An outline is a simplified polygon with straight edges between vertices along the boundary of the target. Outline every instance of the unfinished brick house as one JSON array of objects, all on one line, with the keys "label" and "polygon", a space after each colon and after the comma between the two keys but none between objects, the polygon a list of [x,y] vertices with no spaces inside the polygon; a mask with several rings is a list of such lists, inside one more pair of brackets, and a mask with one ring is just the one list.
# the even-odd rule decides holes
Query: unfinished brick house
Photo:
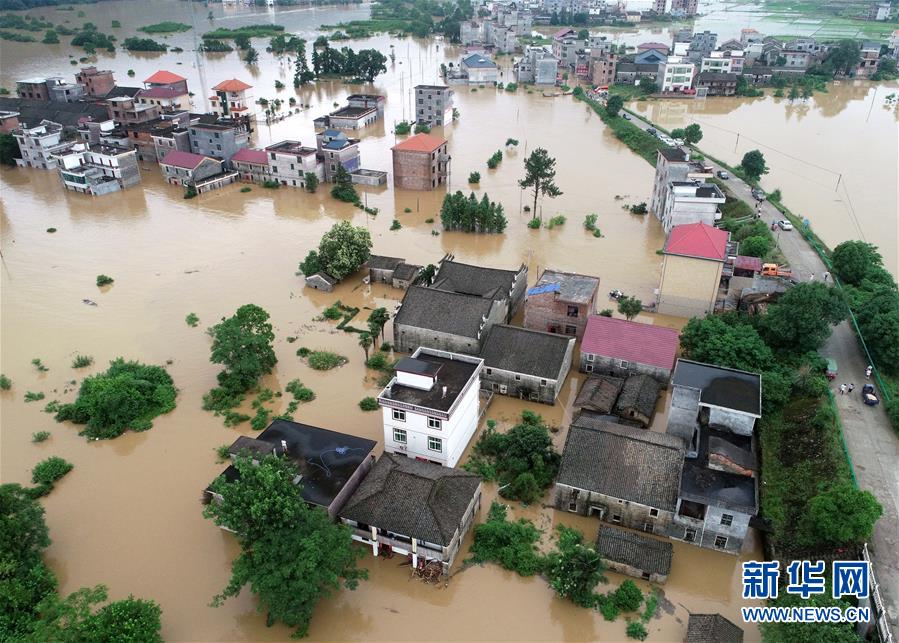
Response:
[{"label": "unfinished brick house", "polygon": [[411,137],[392,147],[393,159],[394,187],[415,190],[432,190],[445,183],[447,179],[450,158],[447,152],[447,143],[445,139],[428,134],[421,133]]},{"label": "unfinished brick house", "polygon": [[594,311],[599,279],[594,277],[545,269],[536,285],[527,291],[524,316],[524,326],[531,329],[574,336],[579,340],[583,338],[588,318]]}]

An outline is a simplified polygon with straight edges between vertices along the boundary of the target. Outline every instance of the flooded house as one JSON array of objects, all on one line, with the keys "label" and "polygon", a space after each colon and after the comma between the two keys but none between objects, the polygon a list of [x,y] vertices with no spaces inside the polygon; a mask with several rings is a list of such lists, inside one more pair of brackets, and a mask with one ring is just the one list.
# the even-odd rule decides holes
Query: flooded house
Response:
[{"label": "flooded house", "polygon": [[331,292],[338,283],[337,279],[324,271],[320,271],[310,275],[306,276],[304,280],[305,284],[311,288],[325,292]]},{"label": "flooded house", "polygon": [[37,126],[29,127],[23,123],[21,127],[13,130],[12,135],[18,144],[21,158],[15,158],[16,166],[48,170],[57,168],[57,156],[71,148],[74,143],[62,141],[63,125],[43,119]]},{"label": "flooded house", "polygon": [[226,167],[231,167],[231,159],[239,150],[248,146],[249,138],[249,132],[244,128],[236,124],[226,124],[223,120],[216,123],[191,123],[188,128],[192,153],[223,160]]},{"label": "flooded house", "polygon": [[455,261],[453,255],[447,255],[442,259],[432,280],[432,287],[461,294],[468,294],[499,302],[504,310],[505,322],[509,323],[524,301],[528,272],[527,266],[523,263],[516,269],[501,269],[463,263]]},{"label": "flooded house", "polygon": [[[233,460],[238,456],[247,455],[255,462],[268,454],[286,458],[296,466],[298,473],[294,483],[301,485],[301,497],[310,505],[324,508],[333,520],[372,468],[374,460],[375,441],[339,432],[286,420],[279,419],[274,421],[261,433],[255,437],[239,436],[229,448],[229,457]],[[240,479],[240,473],[233,464],[225,469],[221,475],[229,484]],[[204,501],[221,501],[222,497],[207,488]]]},{"label": "flooded house", "polygon": [[212,88],[214,93],[209,98],[211,106],[211,112],[221,117],[246,116],[252,113],[254,109],[254,98],[251,91],[252,86],[236,78],[232,78],[219,83]]},{"label": "flooded house", "polygon": [[453,119],[453,101],[454,93],[452,89],[447,86],[429,85],[418,85],[414,87],[415,94],[416,122],[426,124],[430,127],[442,126],[451,123]]},{"label": "flooded house", "polygon": [[394,376],[378,396],[378,402],[382,409],[385,452],[454,468],[477,428],[479,414],[479,382],[484,360],[472,356],[421,347],[410,357],[402,357],[396,365]]},{"label": "flooded house", "polygon": [[720,614],[703,614],[691,613],[689,617],[685,643],[743,643],[744,634],[742,629]]},{"label": "flooded house", "polygon": [[160,162],[160,167],[164,180],[171,184],[186,187],[193,186],[198,193],[206,192],[221,187],[237,180],[238,176],[237,172],[224,171],[222,160],[182,151],[172,150]]},{"label": "flooded house", "polygon": [[447,141],[441,137],[421,132],[393,146],[392,151],[394,182],[394,187],[415,190],[432,190],[444,184],[448,177],[450,157],[447,153]]},{"label": "flooded house", "polygon": [[729,277],[733,269],[732,259],[737,255],[737,244],[731,242],[729,232],[701,223],[696,223],[673,227],[662,250],[663,258],[660,282],[658,290],[657,312],[664,314],[682,317],[701,317],[716,310],[719,306],[723,306],[726,299],[726,287],[722,290],[722,278]]},{"label": "flooded house", "polygon": [[599,529],[596,545],[596,551],[603,559],[610,570],[654,583],[665,584],[670,572],[674,545],[668,542],[609,525],[603,524]]},{"label": "flooded house", "polygon": [[409,557],[414,568],[433,561],[440,563],[444,573],[448,572],[480,507],[481,493],[481,478],[462,470],[444,467],[385,452],[339,514],[341,521],[352,529],[352,539],[371,547],[374,556],[398,554]]},{"label": "flooded house", "polygon": [[575,340],[571,337],[503,324],[496,324],[491,328],[480,355],[484,361],[484,368],[481,374],[481,388],[501,394],[546,404],[554,404],[561,390],[570,369]]},{"label": "flooded house", "polygon": [[684,458],[682,441],[674,436],[608,422],[582,413],[571,424],[562,455],[560,470],[554,486],[553,501],[556,509],[596,517],[602,521],[645,532],[667,534],[677,509],[678,489]]},{"label": "flooded house", "polygon": [[234,170],[238,172],[241,181],[250,183],[261,184],[265,181],[270,179],[270,173],[267,153],[263,150],[248,148],[242,148],[235,153],[231,160]]},{"label": "flooded house", "polygon": [[341,129],[358,130],[372,124],[383,117],[386,97],[381,95],[365,94],[353,94],[348,97],[346,105],[327,115],[315,119],[313,124],[316,129]]},{"label": "flooded house", "polygon": [[581,386],[574,403],[574,409],[605,416],[611,419],[616,402],[624,384],[625,379],[616,377],[600,375],[592,375],[585,379]]},{"label": "flooded house", "polygon": [[139,91],[135,97],[136,101],[142,105],[154,105],[164,109],[168,108],[191,109],[187,79],[177,74],[162,69],[144,80],[144,88]]},{"label": "flooded house", "polygon": [[135,151],[95,144],[77,143],[68,150],[55,156],[63,186],[68,190],[96,196],[113,193],[140,184],[141,178]]},{"label": "flooded house", "polygon": [[333,182],[336,175],[338,166],[342,166],[350,173],[356,172],[361,166],[361,157],[359,149],[359,139],[349,138],[345,133],[332,128],[330,128],[316,134],[316,138],[318,157],[323,164],[322,172],[326,182]]},{"label": "flooded house", "polygon": [[319,181],[325,179],[324,168],[316,148],[303,146],[300,141],[292,140],[285,140],[268,146],[264,149],[268,163],[268,170],[271,180],[275,180],[283,186],[306,188],[306,173],[314,174]]},{"label": "flooded house", "polygon": [[95,98],[101,98],[107,95],[115,86],[114,72],[111,70],[100,70],[95,66],[85,66],[75,75],[76,83],[84,86],[86,95]]},{"label": "flooded house", "polygon": [[498,81],[499,77],[498,67],[494,61],[485,55],[478,53],[472,53],[462,58],[459,67],[466,80],[470,84],[492,84]]},{"label": "flooded house", "polygon": [[591,315],[588,320],[580,350],[580,371],[619,377],[642,374],[652,377],[664,386],[668,383],[674,365],[679,343],[679,333],[675,329],[598,315]]},{"label": "flooded house", "polygon": [[542,46],[528,46],[524,52],[524,56],[516,61],[513,66],[513,72],[516,82],[520,84],[532,83],[538,85],[544,85],[553,86],[557,83],[560,60]]},{"label": "flooded house", "polygon": [[369,273],[369,283],[389,283],[393,288],[405,289],[409,287],[418,276],[422,268],[421,266],[407,263],[401,258],[372,255],[366,263]]},{"label": "flooded house", "polygon": [[600,278],[546,269],[533,287],[526,291],[524,310],[524,326],[531,329],[567,335],[582,339],[586,328],[588,317],[595,312],[595,304]]},{"label": "flooded house", "polygon": [[614,408],[615,415],[621,418],[628,424],[632,423],[642,428],[647,428],[651,425],[658,399],[663,385],[656,379],[648,375],[642,374],[630,375],[626,380]]},{"label": "flooded house", "polygon": [[750,524],[758,513],[757,446],[754,431],[755,421],[761,417],[761,379],[758,374],[723,368],[686,360],[679,360],[672,381],[672,393],[668,414],[667,434],[681,439],[686,451],[678,495],[677,508],[670,531],[670,536],[698,546],[736,554],[740,552]]},{"label": "flooded house", "polygon": [[[680,221],[690,212],[689,201],[684,201],[677,210],[668,201],[673,199],[673,184],[690,183],[697,185],[705,185],[707,181],[713,178],[712,169],[701,162],[690,160],[689,152],[679,148],[666,148],[658,151],[652,194],[650,200],[649,209],[662,223],[666,233],[670,233],[674,215],[677,213],[678,223],[692,223],[696,221]],[[664,223],[667,215],[669,223]]]}]

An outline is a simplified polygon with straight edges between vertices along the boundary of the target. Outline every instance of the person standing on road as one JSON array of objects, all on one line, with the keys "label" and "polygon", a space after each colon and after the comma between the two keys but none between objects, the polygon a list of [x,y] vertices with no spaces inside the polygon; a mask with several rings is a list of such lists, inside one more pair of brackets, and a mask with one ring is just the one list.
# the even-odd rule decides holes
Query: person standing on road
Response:
[{"label": "person standing on road", "polygon": [[851,394],[855,387],[854,383],[851,383],[848,385],[847,392]]},{"label": "person standing on road", "polygon": [[829,271],[825,271],[823,274],[823,279],[824,283],[828,283],[830,277],[830,273]]},{"label": "person standing on road", "polygon": [[810,274],[809,281],[814,281],[815,279],[815,275],[813,272]]},{"label": "person standing on road", "polygon": [[865,370],[865,373],[866,379],[870,379],[870,377],[873,371],[873,366],[869,364]]},{"label": "person standing on road", "polygon": [[845,383],[843,384],[841,384],[839,388],[841,396],[842,395],[846,393],[847,387]]}]

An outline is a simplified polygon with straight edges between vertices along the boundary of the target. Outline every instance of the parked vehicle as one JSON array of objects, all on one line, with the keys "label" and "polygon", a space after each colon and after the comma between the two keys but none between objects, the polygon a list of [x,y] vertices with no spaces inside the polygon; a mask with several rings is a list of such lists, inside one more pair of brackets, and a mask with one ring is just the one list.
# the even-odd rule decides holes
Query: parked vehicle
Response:
[{"label": "parked vehicle", "polygon": [[670,146],[675,146],[675,140],[665,135],[659,135],[658,137],[660,141]]},{"label": "parked vehicle", "polygon": [[617,289],[614,290],[609,292],[609,296],[611,299],[618,300],[624,297],[624,293],[621,291]]},{"label": "parked vehicle", "polygon": [[725,180],[729,180],[730,176],[728,172],[723,170],[719,170],[717,173],[717,177],[720,179]]},{"label": "parked vehicle", "polygon": [[777,223],[778,227],[785,231],[790,231],[794,229],[792,223],[786,220],[779,220]]},{"label": "parked vehicle", "polygon": [[750,191],[752,195],[756,200],[761,201],[765,200],[766,196],[763,190],[759,188],[754,188]]},{"label": "parked vehicle", "polygon": [[676,144],[677,146],[681,146],[685,145],[685,141],[682,139],[675,138],[674,140],[673,138],[674,144]]},{"label": "parked vehicle", "polygon": [[655,128],[651,127],[650,127],[645,131],[649,134],[654,136],[657,135],[657,131]]},{"label": "parked vehicle", "polygon": [[828,380],[833,381],[837,377],[838,371],[838,366],[836,360],[832,358],[827,358],[827,364],[825,374]]},{"label": "parked vehicle", "polygon": [[869,383],[863,386],[862,391],[862,395],[864,404],[870,406],[875,406],[879,404],[879,400],[875,393],[874,385]]},{"label": "parked vehicle", "polygon": [[782,266],[774,263],[765,263],[762,267],[762,276],[769,276],[782,277],[788,279],[792,277],[791,271]]},{"label": "parked vehicle", "polygon": [[625,120],[631,120],[631,116],[626,112],[622,112],[622,118]]}]

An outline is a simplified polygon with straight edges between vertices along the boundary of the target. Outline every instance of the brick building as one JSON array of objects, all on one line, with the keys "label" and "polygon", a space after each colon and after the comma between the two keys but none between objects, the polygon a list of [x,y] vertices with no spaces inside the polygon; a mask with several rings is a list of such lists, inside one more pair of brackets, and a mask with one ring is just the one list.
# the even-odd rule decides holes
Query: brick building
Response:
[{"label": "brick building", "polygon": [[447,152],[447,141],[440,137],[422,133],[411,137],[396,145],[392,149],[393,155],[394,187],[416,190],[430,190],[445,183],[447,179],[450,158]]},{"label": "brick building", "polygon": [[96,66],[83,67],[76,75],[76,83],[83,85],[88,96],[93,97],[105,97],[115,86],[115,82],[114,75],[112,70],[98,70]]},{"label": "brick building", "polygon": [[524,315],[524,326],[531,329],[574,336],[581,340],[584,333],[588,317],[594,313],[595,303],[600,278],[571,273],[545,270],[534,287],[527,291]]}]

